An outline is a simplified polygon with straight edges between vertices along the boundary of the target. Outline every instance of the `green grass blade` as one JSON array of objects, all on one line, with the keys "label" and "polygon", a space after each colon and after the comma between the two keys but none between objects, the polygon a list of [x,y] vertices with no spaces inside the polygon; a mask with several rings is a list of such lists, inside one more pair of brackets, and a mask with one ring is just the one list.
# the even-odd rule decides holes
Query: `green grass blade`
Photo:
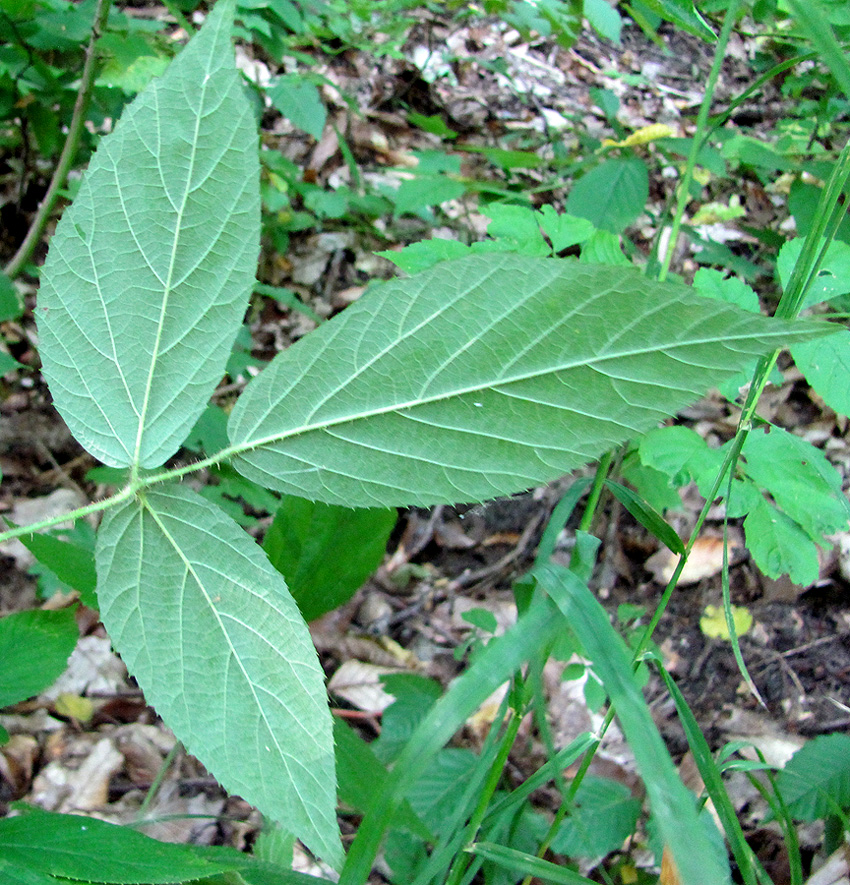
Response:
[{"label": "green grass blade", "polygon": [[483,842],[472,845],[469,851],[497,864],[513,873],[536,877],[544,882],[556,883],[556,885],[591,885],[592,881],[567,868],[507,847],[491,843]]},{"label": "green grass blade", "polygon": [[456,679],[416,729],[391,771],[383,790],[375,794],[373,802],[363,819],[342,871],[340,885],[361,885],[367,881],[384,834],[400,803],[432,758],[482,702],[540,648],[552,640],[562,626],[551,603],[544,599],[538,599],[506,634],[490,641],[469,669]]},{"label": "green grass blade", "polygon": [[651,809],[665,843],[671,848],[683,885],[726,885],[730,880],[729,867],[722,863],[698,819],[694,797],[682,784],[633,675],[631,655],[622,639],[611,626],[607,614],[584,583],[571,570],[549,564],[534,571],[542,587],[549,592],[584,648],[608,694],[626,738],[633,751],[649,797]]},{"label": "green grass blade", "polygon": [[715,762],[708,744],[692,712],[675,682],[663,667],[659,665],[658,670],[666,685],[675,704],[678,715],[707,792],[713,803],[723,826],[727,839],[740,871],[746,885],[757,885],[757,862],[752,851],[746,841],[738,818],[724,785],[721,774]]}]

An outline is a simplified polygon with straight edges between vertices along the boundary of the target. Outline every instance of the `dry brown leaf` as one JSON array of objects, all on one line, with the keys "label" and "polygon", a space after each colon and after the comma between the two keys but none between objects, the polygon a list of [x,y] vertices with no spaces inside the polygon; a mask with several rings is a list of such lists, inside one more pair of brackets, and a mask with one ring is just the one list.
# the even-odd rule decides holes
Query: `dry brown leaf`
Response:
[{"label": "dry brown leaf", "polygon": [[[720,573],[723,562],[723,537],[707,536],[697,539],[679,579],[679,586],[691,585]],[[674,573],[679,557],[666,548],[662,548],[647,560],[644,567],[653,574],[657,582],[667,584]],[[730,565],[740,561],[745,549],[741,532],[734,527],[729,529],[728,536]]]},{"label": "dry brown leaf", "polygon": [[665,844],[662,855],[661,870],[659,880],[659,885],[681,885],[681,881],[679,876],[678,871],[668,846]]}]

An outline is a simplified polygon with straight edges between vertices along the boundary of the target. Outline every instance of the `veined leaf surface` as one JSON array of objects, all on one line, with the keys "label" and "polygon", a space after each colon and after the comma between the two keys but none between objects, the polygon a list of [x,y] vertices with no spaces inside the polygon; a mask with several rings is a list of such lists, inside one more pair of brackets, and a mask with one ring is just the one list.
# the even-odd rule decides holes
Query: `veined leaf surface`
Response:
[{"label": "veined leaf surface", "polygon": [[507,254],[492,254],[447,261],[409,279],[388,282],[278,356],[246,389],[230,416],[229,432],[233,445],[247,447],[234,464],[246,477],[282,491],[337,504],[361,507],[484,500],[548,481],[645,431],[748,363],[754,354],[823,333],[819,327],[778,322],[695,296],[685,285],[655,283],[634,270]]},{"label": "veined leaf surface", "polygon": [[283,580],[251,538],[219,509],[187,488],[174,485],[156,488],[108,513],[99,531],[97,551],[98,593],[103,621],[114,643],[150,701],[185,746],[207,766],[226,788],[261,808],[328,862],[339,865],[341,851],[335,817],[335,784],[331,722],[321,670],[305,624]]},{"label": "veined leaf surface", "polygon": [[200,414],[222,373],[254,280],[259,242],[259,168],[255,121],[234,65],[230,34],[234,4],[218,2],[203,28],[169,67],[126,110],[112,133],[103,139],[81,183],[79,194],[58,225],[45,265],[39,297],[39,331],[44,371],[58,409],[77,439],[95,456],[110,466],[158,467],[176,450]]}]

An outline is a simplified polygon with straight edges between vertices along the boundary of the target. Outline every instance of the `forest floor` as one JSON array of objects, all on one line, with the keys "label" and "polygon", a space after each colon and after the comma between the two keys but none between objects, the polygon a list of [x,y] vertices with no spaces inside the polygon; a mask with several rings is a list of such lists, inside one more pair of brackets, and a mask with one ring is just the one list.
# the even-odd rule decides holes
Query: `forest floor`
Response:
[{"label": "forest floor", "polygon": [[[317,59],[317,70],[336,86],[323,89],[333,124],[345,134],[366,183],[375,188],[396,183],[415,162],[413,151],[442,150],[441,139],[410,126],[408,112],[441,117],[465,145],[496,147],[542,135],[567,145],[576,137],[568,123],[580,114],[585,133],[608,136],[607,122],[590,97],[592,88],[613,90],[620,98],[620,121],[630,130],[660,122],[689,133],[711,61],[709,46],[666,27],[657,46],[631,26],[618,48],[586,32],[570,51],[542,38],[529,42],[495,22],[457,25],[430,17],[413,29],[402,60],[355,51]],[[740,639],[744,658],[767,707],[760,706],[745,685],[727,641],[706,636],[699,623],[707,605],[721,604],[721,521],[710,518],[691,565],[658,628],[655,639],[712,747],[737,739],[753,741],[770,760],[782,761],[813,735],[850,729],[850,532],[822,557],[820,580],[808,588],[765,578],[739,545],[730,572],[732,602],[751,611],[755,625]],[[332,701],[345,716],[375,730],[388,699],[377,679],[386,669],[424,674],[446,683],[459,669],[452,651],[466,640],[471,626],[461,616],[471,608],[490,608],[502,628],[515,617],[510,583],[529,567],[547,519],[570,479],[485,505],[402,511],[383,566],[351,602],[311,626],[329,679]],[[54,689],[0,717],[13,738],[0,752],[0,808],[21,799],[55,811],[85,811],[115,822],[133,820],[174,742],[115,657],[95,611],[83,610],[79,617],[82,637],[69,672]],[[15,356],[33,371],[6,376],[0,412],[0,509],[16,523],[31,522],[52,507],[61,512],[104,492],[85,475],[96,463],[77,445],[54,410],[38,372],[33,321],[29,316],[3,330]],[[392,265],[373,251],[434,235],[481,238],[487,225],[473,197],[443,205],[437,230],[410,216],[375,226],[328,225],[324,231],[293,234],[288,254],[263,253],[260,279],[293,289],[319,316],[328,317],[358,297],[370,276],[390,276]],[[249,846],[260,824],[259,816],[238,799],[226,796],[193,758],[177,755],[145,812],[159,821],[145,830],[161,838]],[[592,530],[604,540],[594,585],[613,618],[624,603],[651,612],[663,592],[666,563],[657,543],[616,502],[608,500]],[[850,458],[845,421],[822,405],[792,366],[766,396],[763,416],[823,446],[846,479]],[[343,180],[348,173],[333,126],[316,142],[271,115],[262,137],[321,184]],[[268,300],[252,314],[253,357],[264,361],[309,331],[313,322]],[[22,548],[5,547],[0,599],[1,614],[39,605],[65,605],[64,596],[45,600]],[[595,722],[580,689],[551,670],[549,686],[553,729],[560,745]],[[677,419],[718,443],[731,437],[738,414],[722,396],[711,394]],[[652,680],[646,690],[655,718],[677,762],[687,753],[685,736],[662,685]],[[787,220],[756,179],[738,183],[748,222],[776,229]],[[735,38],[721,78],[719,101],[738,92],[752,77],[747,43]],[[633,786],[636,781],[628,749],[614,740],[600,756],[599,768]],[[768,123],[783,113],[783,96],[769,89],[738,113]],[[535,187],[535,172],[494,170],[477,153],[465,152],[463,173],[503,181],[521,173]],[[667,514],[680,535],[686,535],[703,503],[694,489],[685,488],[680,511]],[[768,829],[756,838],[778,884],[784,880],[781,839]],[[733,797],[744,820],[758,818],[758,800],[742,778]],[[530,739],[526,757],[511,760],[517,777],[538,765],[543,751]],[[647,249],[656,231],[644,215],[629,233],[638,249]],[[661,207],[674,185],[662,176],[651,182],[651,202]],[[269,74],[269,61],[245,56],[241,64],[249,77]],[[560,207],[570,182],[545,189],[545,199]],[[685,245],[676,258],[685,276],[696,266]],[[464,738],[474,745],[488,718],[485,710]],[[257,537],[269,523],[269,514],[253,512]],[[741,225],[730,223],[742,251],[750,247]],[[341,95],[355,96],[361,112],[353,116]],[[567,530],[555,555],[566,555],[571,539]],[[443,60],[440,49],[465,60],[463,64]],[[73,707],[76,697],[88,698],[91,707]],[[763,279],[765,296],[773,295],[772,282]],[[818,834],[804,834],[804,844],[812,845]]]}]

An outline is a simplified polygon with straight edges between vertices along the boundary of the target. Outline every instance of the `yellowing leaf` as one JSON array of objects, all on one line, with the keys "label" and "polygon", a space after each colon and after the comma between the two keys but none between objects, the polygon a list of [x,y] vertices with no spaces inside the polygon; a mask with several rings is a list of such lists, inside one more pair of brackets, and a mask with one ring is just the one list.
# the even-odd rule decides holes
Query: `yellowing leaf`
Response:
[{"label": "yellowing leaf", "polygon": [[94,708],[92,702],[87,698],[77,695],[69,693],[62,693],[58,697],[55,703],[55,710],[59,715],[74,719],[80,722],[85,723],[91,719],[94,712]]},{"label": "yellowing leaf", "polygon": [[[712,605],[707,605],[700,621],[700,628],[704,635],[710,638],[720,638],[728,641],[730,636],[723,608]],[[748,632],[753,623],[753,617],[747,608],[743,607],[732,606],[732,617],[736,634],[740,636]]]},{"label": "yellowing leaf", "polygon": [[615,141],[611,139],[606,139],[602,142],[603,147],[631,147],[648,143],[663,138],[675,136],[674,130],[668,124],[651,124],[651,125],[640,128],[626,138],[620,141]]}]

